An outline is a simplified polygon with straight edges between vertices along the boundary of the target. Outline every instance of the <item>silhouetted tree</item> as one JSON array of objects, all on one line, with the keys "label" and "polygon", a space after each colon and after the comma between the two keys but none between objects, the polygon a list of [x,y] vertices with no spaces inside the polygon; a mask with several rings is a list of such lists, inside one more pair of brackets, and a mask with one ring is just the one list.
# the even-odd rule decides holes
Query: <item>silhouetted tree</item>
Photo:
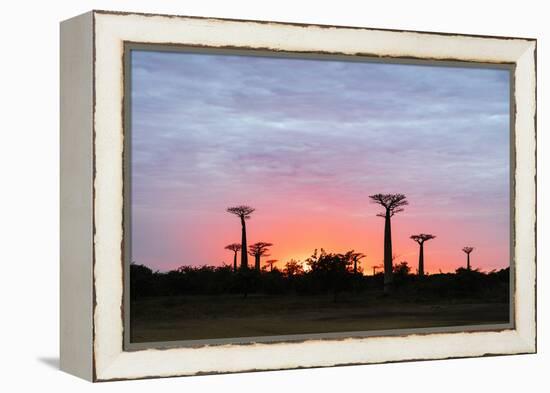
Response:
[{"label": "silhouetted tree", "polygon": [[470,253],[475,249],[472,247],[466,246],[468,247],[465,247],[461,250],[467,254],[467,270],[469,271],[471,270],[470,261]]},{"label": "silhouetted tree", "polygon": [[392,291],[393,283],[392,245],[391,230],[391,217],[404,210],[403,207],[409,204],[404,194],[377,194],[373,195],[370,195],[371,202],[381,205],[384,209],[384,211],[376,215],[385,219],[384,242],[384,290],[387,294]]},{"label": "silhouetted tree", "polygon": [[233,269],[233,271],[237,272],[237,254],[241,249],[241,244],[235,243],[233,243],[226,246],[225,249],[230,250],[234,252]]},{"label": "silhouetted tree", "polygon": [[384,265],[375,265],[377,266],[372,266],[373,272],[373,276],[377,275],[376,274],[376,270],[379,269],[384,268]]},{"label": "silhouetted tree", "polygon": [[350,257],[353,262],[353,273],[356,274],[358,273],[358,265],[359,261],[365,257],[366,257],[366,254],[356,252],[353,250],[348,253],[350,253]]},{"label": "silhouetted tree", "polygon": [[302,263],[293,259],[289,260],[291,261],[286,262],[283,272],[287,277],[292,277],[296,275],[303,274],[303,271],[304,272]]},{"label": "silhouetted tree", "polygon": [[260,271],[260,260],[261,256],[268,256],[267,252],[269,247],[270,247],[274,244],[271,243],[263,242],[258,242],[249,246],[249,253],[250,255],[255,257],[255,269],[256,271]]},{"label": "silhouetted tree", "polygon": [[326,253],[322,248],[319,255],[316,249],[313,255],[306,260],[307,263],[311,270],[311,275],[319,281],[324,288],[333,290],[334,299],[336,302],[338,293],[348,288],[352,283],[352,268],[354,251],[350,251],[345,254],[340,254]]},{"label": "silhouetted tree", "polygon": [[270,270],[271,273],[273,270],[273,265],[277,262],[279,261],[276,259],[271,259],[266,261],[267,266],[269,266]]},{"label": "silhouetted tree", "polygon": [[424,234],[423,233],[416,235],[412,235],[410,238],[419,244],[420,248],[419,254],[418,275],[421,277],[425,276],[424,275],[424,251],[423,253],[424,247],[424,242],[435,238],[437,236],[430,234]]},{"label": "silhouetted tree", "polygon": [[244,205],[239,206],[231,207],[227,208],[227,212],[228,212],[237,216],[240,218],[242,230],[242,235],[241,250],[244,250],[241,253],[241,269],[248,269],[248,255],[246,251],[247,250],[246,227],[246,221],[255,210],[254,208]]},{"label": "silhouetted tree", "polygon": [[[146,266],[132,263],[130,267],[130,301],[149,303],[148,297],[215,295],[241,294],[245,297],[251,293],[262,293],[267,295],[292,294],[318,295],[332,293],[335,300],[340,293],[349,290],[370,290],[383,285],[384,273],[376,271],[376,276],[363,277],[353,274],[353,251],[342,254],[327,253],[323,250],[306,260],[307,265],[293,259],[287,263],[284,272],[274,268],[270,274],[261,274],[251,269],[239,269],[236,274],[232,272],[233,267],[229,265],[216,266],[212,265],[197,266],[187,265],[165,272],[153,271]],[[426,302],[463,299],[504,303],[509,301],[510,289],[509,283],[510,275],[510,268],[485,273],[473,267],[469,270],[464,266],[457,269],[455,273],[426,274],[423,280],[417,280],[410,276],[410,269],[407,263],[394,259],[394,270],[395,288],[402,288],[396,295],[411,297],[413,302]],[[161,307],[181,303],[177,298],[170,299],[166,298],[169,302],[162,301]]]},{"label": "silhouetted tree", "polygon": [[409,274],[411,269],[406,261],[403,261],[393,267],[393,272],[398,275],[405,276]]},{"label": "silhouetted tree", "polygon": [[152,291],[152,283],[154,275],[153,271],[149,267],[132,262],[130,265],[130,295],[131,299],[137,299],[137,298],[150,295]]}]

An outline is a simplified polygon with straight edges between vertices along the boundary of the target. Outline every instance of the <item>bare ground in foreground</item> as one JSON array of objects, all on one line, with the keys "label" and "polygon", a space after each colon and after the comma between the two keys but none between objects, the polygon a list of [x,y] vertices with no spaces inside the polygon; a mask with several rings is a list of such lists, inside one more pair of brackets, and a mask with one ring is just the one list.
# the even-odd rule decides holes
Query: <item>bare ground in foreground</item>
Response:
[{"label": "bare ground in foreground", "polygon": [[509,319],[509,304],[500,302],[485,302],[477,300],[465,300],[453,302],[434,302],[412,303],[389,297],[370,297],[363,295],[342,295],[335,303],[332,296],[250,296],[246,299],[236,295],[218,296],[189,296],[149,298],[131,302],[131,342],[137,343],[144,342],[228,338],[361,331],[409,328],[444,327],[470,325],[507,323]]}]

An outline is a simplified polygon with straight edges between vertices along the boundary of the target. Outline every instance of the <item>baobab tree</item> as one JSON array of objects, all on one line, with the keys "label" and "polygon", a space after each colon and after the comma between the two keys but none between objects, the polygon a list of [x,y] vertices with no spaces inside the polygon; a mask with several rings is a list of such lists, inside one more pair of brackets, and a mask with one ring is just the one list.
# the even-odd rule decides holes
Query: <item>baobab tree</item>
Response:
[{"label": "baobab tree", "polygon": [[472,247],[466,246],[468,247],[465,247],[461,250],[467,254],[467,270],[469,271],[471,270],[470,261],[470,254],[474,249],[474,247]]},{"label": "baobab tree", "polygon": [[268,256],[267,252],[269,247],[270,247],[274,244],[271,243],[263,242],[258,242],[249,246],[249,253],[250,255],[255,257],[255,270],[259,271],[260,269],[260,260],[261,256]]},{"label": "baobab tree", "polygon": [[353,271],[354,275],[356,275],[358,271],[358,264],[360,260],[366,257],[366,254],[355,252],[352,250],[350,255],[351,259],[353,262]]},{"label": "baobab tree", "polygon": [[271,259],[266,261],[267,266],[269,266],[271,272],[272,270],[273,272],[273,265],[277,262],[279,261],[276,259]]},{"label": "baobab tree", "polygon": [[246,252],[247,248],[246,229],[246,220],[250,218],[251,214],[256,210],[249,206],[243,205],[239,205],[241,206],[229,207],[226,211],[239,217],[241,222],[242,232],[241,250],[244,250],[241,253],[241,269],[248,269],[248,253]]},{"label": "baobab tree", "polygon": [[373,272],[373,276],[377,275],[376,274],[376,270],[379,269],[383,268],[385,266],[383,265],[374,265],[376,266],[372,266]]},{"label": "baobab tree", "polygon": [[229,250],[234,252],[233,267],[233,269],[236,273],[237,269],[237,254],[241,249],[241,244],[235,243],[233,243],[226,246],[225,245],[225,249]]},{"label": "baobab tree", "polygon": [[395,214],[403,211],[408,202],[405,195],[401,194],[377,194],[373,195],[370,195],[371,202],[380,205],[384,208],[384,211],[376,215],[385,219],[384,242],[384,292],[387,293],[391,292],[393,288],[393,274],[392,251],[391,224],[391,219]]},{"label": "baobab tree", "polygon": [[419,244],[420,248],[419,255],[418,274],[419,278],[424,276],[424,242],[432,239],[436,238],[436,236],[431,234],[427,234],[421,233],[422,234],[414,235],[410,236],[410,238]]}]

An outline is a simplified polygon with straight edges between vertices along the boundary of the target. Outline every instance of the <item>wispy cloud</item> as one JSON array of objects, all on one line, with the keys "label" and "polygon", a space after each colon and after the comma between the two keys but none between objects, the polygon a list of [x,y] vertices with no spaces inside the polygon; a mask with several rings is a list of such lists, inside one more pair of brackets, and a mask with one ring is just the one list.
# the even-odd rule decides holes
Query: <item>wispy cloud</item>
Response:
[{"label": "wispy cloud", "polygon": [[[132,152],[133,232],[138,242],[134,241],[133,255],[137,259],[152,264],[215,263],[224,258],[223,243],[231,238],[234,222],[223,213],[227,204],[246,202],[261,207],[264,213],[280,219],[269,235],[284,243],[284,222],[300,221],[308,231],[307,217],[325,215],[327,226],[363,220],[376,209],[368,203],[368,194],[378,192],[404,192],[412,203],[407,213],[418,222],[437,217],[451,230],[468,217],[472,239],[489,236],[479,231],[489,228],[499,251],[487,255],[487,264],[508,264],[508,258],[509,74],[505,70],[403,65],[141,51],[132,54]],[[349,232],[349,238],[364,239],[364,233]],[[190,245],[198,242],[206,245],[192,252]],[[337,218],[326,212],[339,211]]]}]

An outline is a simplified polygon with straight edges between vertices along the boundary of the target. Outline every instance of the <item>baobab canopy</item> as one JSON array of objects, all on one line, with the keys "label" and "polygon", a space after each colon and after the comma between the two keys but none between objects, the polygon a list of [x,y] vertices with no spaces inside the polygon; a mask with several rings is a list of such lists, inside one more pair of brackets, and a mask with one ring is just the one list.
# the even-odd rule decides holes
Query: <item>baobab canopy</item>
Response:
[{"label": "baobab canopy", "polygon": [[227,212],[234,214],[244,219],[249,219],[251,215],[255,210],[255,209],[249,206],[243,205],[238,205],[240,206],[231,207],[227,208]]},{"label": "baobab canopy", "polygon": [[397,213],[404,211],[403,206],[409,205],[407,199],[406,201],[406,196],[402,194],[376,194],[374,195],[370,195],[371,202],[378,204],[384,207],[385,211],[377,215],[385,218],[386,213],[390,215],[390,217]]},{"label": "baobab canopy", "polygon": [[410,238],[418,243],[422,243],[428,240],[430,240],[436,238],[436,236],[431,234],[426,234],[422,233],[417,235],[412,235]]}]

